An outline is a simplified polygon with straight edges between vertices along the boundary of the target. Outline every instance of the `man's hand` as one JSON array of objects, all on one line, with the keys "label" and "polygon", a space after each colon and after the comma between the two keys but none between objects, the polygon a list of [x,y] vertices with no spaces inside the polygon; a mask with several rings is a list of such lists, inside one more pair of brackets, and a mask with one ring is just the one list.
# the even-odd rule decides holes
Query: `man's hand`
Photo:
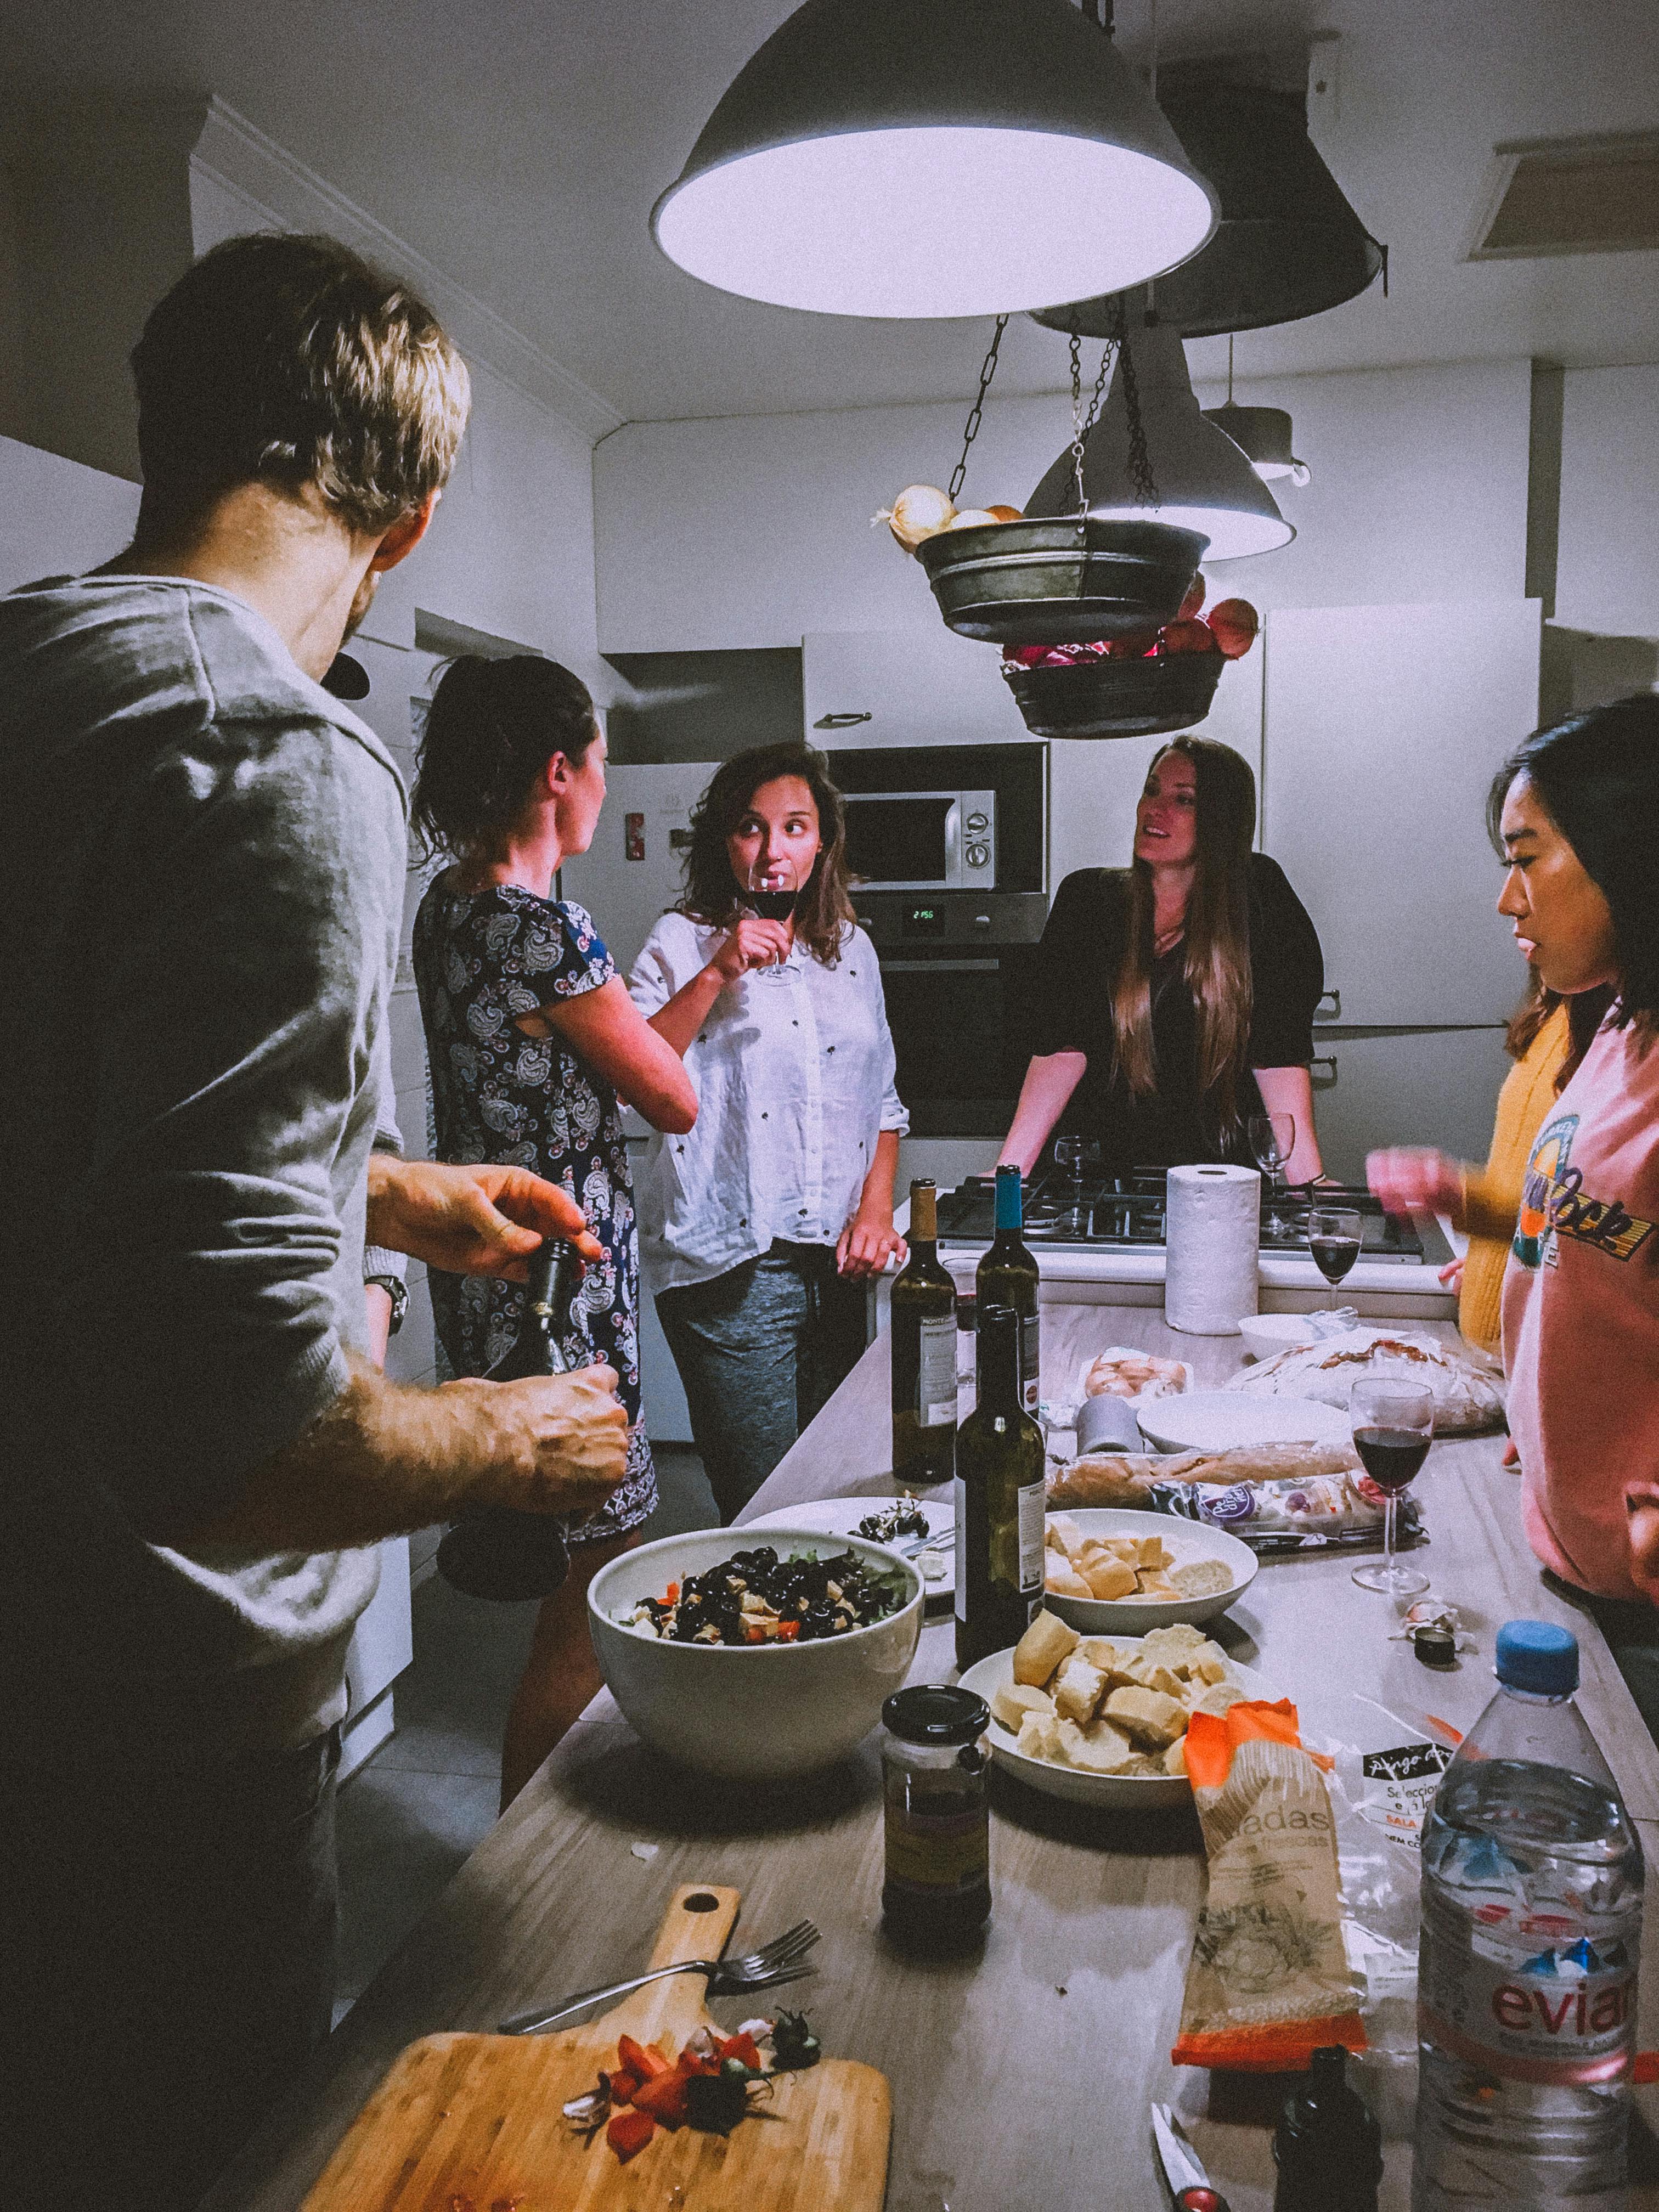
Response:
[{"label": "man's hand", "polygon": [[1380,1200],[1386,1212],[1397,1216],[1417,1214],[1457,1216],[1463,1203],[1463,1171],[1460,1163],[1435,1150],[1424,1148],[1396,1148],[1370,1152],[1366,1164],[1367,1178],[1372,1193]]},{"label": "man's hand", "polygon": [[596,1364],[558,1376],[526,1378],[501,1383],[463,1379],[441,1387],[443,1397],[468,1396],[482,1436],[487,1437],[491,1479],[474,1493],[477,1502],[533,1512],[577,1511],[601,1505],[626,1474],[629,1420],[616,1393],[617,1376],[611,1368]]},{"label": "man's hand", "polygon": [[1626,1497],[1631,1548],[1630,1572],[1632,1580],[1653,1600],[1659,1592],[1659,1499],[1655,1499],[1650,1485],[1646,1490],[1627,1492]]},{"label": "man's hand", "polygon": [[376,1152],[369,1157],[368,1242],[411,1255],[448,1273],[524,1279],[527,1256],[549,1236],[565,1237],[586,1260],[599,1261],[603,1253],[574,1201],[562,1188],[520,1167],[490,1164],[459,1165],[404,1159],[394,1154]]},{"label": "man's hand", "polygon": [[837,1269],[843,1278],[852,1280],[866,1279],[883,1273],[890,1256],[897,1254],[901,1267],[908,1255],[903,1239],[896,1233],[890,1213],[885,1218],[860,1212],[842,1233],[836,1246]]}]

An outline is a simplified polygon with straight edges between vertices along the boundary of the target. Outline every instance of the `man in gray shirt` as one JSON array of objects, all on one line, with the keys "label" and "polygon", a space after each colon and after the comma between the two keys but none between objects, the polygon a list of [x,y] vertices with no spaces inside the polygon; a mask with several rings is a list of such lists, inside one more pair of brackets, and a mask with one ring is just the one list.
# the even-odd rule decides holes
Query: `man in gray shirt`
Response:
[{"label": "man in gray shirt", "polygon": [[20,1989],[1,2008],[0,2058],[15,2095],[5,2166],[13,2199],[185,2212],[330,2021],[334,1912],[332,1790],[348,1638],[375,1584],[374,1540],[489,1502],[544,1510],[597,1504],[623,1474],[626,1426],[611,1371],[418,1393],[386,1383],[362,1356],[365,1238],[462,1272],[518,1272],[544,1232],[580,1235],[573,1202],[522,1170],[441,1168],[370,1150],[390,1107],[386,1029],[405,872],[404,793],[380,741],[319,683],[385,571],[419,542],[458,449],[467,408],[466,370],[421,301],[326,239],[234,240],[199,262],[155,310],[134,356],[145,486],[134,546],[97,574],[29,586],[0,601],[0,1471],[9,1523],[1,1591],[0,1782],[9,1808],[0,1858],[0,1946]]}]

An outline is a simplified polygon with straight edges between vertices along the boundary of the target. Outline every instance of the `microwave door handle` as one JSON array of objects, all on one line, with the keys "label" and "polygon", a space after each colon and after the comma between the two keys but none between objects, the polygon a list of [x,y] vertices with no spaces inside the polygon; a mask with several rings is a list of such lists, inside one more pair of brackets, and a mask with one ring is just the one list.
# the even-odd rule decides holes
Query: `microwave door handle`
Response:
[{"label": "microwave door handle", "polygon": [[947,886],[958,886],[962,880],[962,836],[960,802],[953,798],[947,808],[945,822],[945,882]]}]

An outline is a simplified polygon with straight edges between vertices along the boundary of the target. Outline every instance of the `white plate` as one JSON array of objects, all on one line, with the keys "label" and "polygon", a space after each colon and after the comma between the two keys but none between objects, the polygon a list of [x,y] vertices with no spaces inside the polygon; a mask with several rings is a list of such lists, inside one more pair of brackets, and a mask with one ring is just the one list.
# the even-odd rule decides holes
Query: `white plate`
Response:
[{"label": "white plate", "polygon": [[1231,1392],[1206,1391],[1163,1400],[1138,1401],[1136,1413],[1142,1432],[1157,1449],[1166,1451],[1217,1450],[1279,1443],[1346,1443],[1351,1440],[1351,1424],[1346,1413],[1316,1401],[1285,1398],[1245,1398]]},{"label": "white plate", "polygon": [[1176,1564],[1196,1559],[1217,1559],[1229,1565],[1233,1577],[1227,1589],[1201,1596],[1163,1601],[1137,1596],[1119,1600],[1080,1599],[1050,1590],[1045,1594],[1046,1607],[1085,1634],[1137,1638],[1151,1629],[1182,1622],[1201,1626],[1229,1610],[1259,1571],[1259,1558],[1249,1546],[1224,1531],[1137,1509],[1067,1510],[1054,1516],[1068,1519],[1086,1536],[1159,1536]]},{"label": "white plate", "polygon": [[[1094,1775],[1054,1762],[1032,1758],[1018,1752],[1015,1736],[992,1716],[988,1735],[993,1759],[1029,1785],[1054,1797],[1112,1810],[1163,1810],[1190,1802],[1190,1786],[1185,1776],[1124,1777]],[[989,1705],[995,1692],[1012,1681],[1012,1651],[1011,1648],[990,1656],[966,1671],[960,1678],[962,1686],[977,1692]],[[1253,1699],[1273,1700],[1281,1693],[1267,1686],[1257,1671],[1230,1662],[1231,1674]],[[1111,1640],[1126,1647],[1137,1646],[1142,1639],[1115,1636]]]},{"label": "white plate", "polygon": [[[866,1497],[829,1499],[775,1510],[732,1531],[739,1540],[750,1530],[783,1526],[837,1536],[857,1534],[859,1522],[893,1502],[890,1498]],[[943,1575],[930,1577],[924,1566],[922,1552],[909,1549],[918,1540],[913,1536],[902,1537],[890,1547],[906,1559],[921,1577],[927,1601],[954,1599],[954,1512],[952,1504],[921,1499],[916,1503],[930,1525],[926,1551],[938,1553],[944,1565]]]},{"label": "white plate", "polygon": [[1267,1359],[1286,1349],[1296,1349],[1316,1340],[1316,1333],[1301,1315],[1273,1313],[1242,1317],[1238,1323],[1240,1334],[1253,1358]]}]

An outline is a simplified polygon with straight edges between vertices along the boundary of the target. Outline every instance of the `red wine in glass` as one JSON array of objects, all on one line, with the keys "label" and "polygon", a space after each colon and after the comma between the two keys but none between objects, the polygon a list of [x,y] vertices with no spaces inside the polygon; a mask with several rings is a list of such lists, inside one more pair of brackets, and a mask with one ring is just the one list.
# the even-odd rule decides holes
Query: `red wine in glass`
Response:
[{"label": "red wine in glass", "polygon": [[1366,1425],[1353,1427],[1352,1438],[1370,1477],[1386,1493],[1405,1489],[1418,1474],[1428,1453],[1432,1437],[1417,1430]]},{"label": "red wine in glass", "polygon": [[1352,1209],[1314,1206],[1308,1217],[1307,1236],[1310,1255],[1331,1288],[1327,1304],[1335,1306],[1335,1286],[1343,1280],[1358,1259],[1363,1242],[1363,1225],[1359,1215]]},{"label": "red wine in glass", "polygon": [[1310,1254],[1325,1279],[1334,1285],[1340,1283],[1358,1260],[1361,1242],[1357,1238],[1331,1236],[1319,1236],[1310,1237]]},{"label": "red wine in glass", "polygon": [[798,895],[793,889],[751,889],[745,893],[745,902],[761,919],[780,923],[789,921],[794,915]]}]

